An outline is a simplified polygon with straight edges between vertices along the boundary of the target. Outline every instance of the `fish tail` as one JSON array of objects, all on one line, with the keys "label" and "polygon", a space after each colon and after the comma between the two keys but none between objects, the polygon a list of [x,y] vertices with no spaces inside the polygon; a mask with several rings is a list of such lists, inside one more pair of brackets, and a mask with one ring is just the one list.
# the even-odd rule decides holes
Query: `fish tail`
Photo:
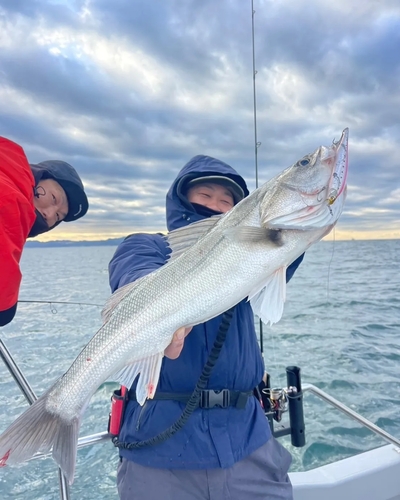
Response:
[{"label": "fish tail", "polygon": [[54,459],[60,467],[71,485],[73,483],[76,461],[78,436],[80,424],[80,418],[76,418],[71,422],[65,422],[59,423],[55,441],[53,445],[52,455]]},{"label": "fish tail", "polygon": [[30,459],[38,452],[46,454],[52,449],[52,456],[64,473],[71,485],[73,481],[75,469],[78,435],[80,424],[80,416],[68,422],[57,414],[49,411],[45,406],[49,395],[45,394],[37,400],[8,427],[0,436],[0,468],[9,465],[17,465]]}]

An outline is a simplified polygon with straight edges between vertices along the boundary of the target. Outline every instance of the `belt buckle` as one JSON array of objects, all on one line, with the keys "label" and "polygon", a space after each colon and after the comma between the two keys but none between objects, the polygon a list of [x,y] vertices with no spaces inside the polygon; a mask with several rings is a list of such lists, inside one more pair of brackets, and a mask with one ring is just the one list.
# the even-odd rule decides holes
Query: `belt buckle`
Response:
[{"label": "belt buckle", "polygon": [[200,407],[203,408],[208,409],[216,407],[225,408],[229,407],[230,403],[230,393],[229,389],[223,389],[219,391],[211,390],[203,390],[201,394]]}]

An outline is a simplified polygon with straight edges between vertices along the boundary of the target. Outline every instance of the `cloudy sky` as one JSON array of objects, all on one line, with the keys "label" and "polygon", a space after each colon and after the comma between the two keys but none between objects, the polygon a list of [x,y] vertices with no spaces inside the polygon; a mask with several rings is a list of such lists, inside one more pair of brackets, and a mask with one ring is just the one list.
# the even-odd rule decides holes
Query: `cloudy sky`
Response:
[{"label": "cloudy sky", "polygon": [[[0,133],[22,145],[31,163],[58,158],[74,165],[85,183],[91,211],[77,223],[64,223],[41,239],[100,239],[123,236],[136,231],[165,230],[164,196],[179,169],[193,156],[206,153],[230,164],[244,176],[251,190],[255,188],[252,43],[252,0],[0,0]],[[267,180],[321,144],[328,145],[348,126],[350,130],[350,158],[349,189],[345,210],[337,226],[336,238],[400,238],[400,0],[254,0],[256,79],[259,183]]]}]

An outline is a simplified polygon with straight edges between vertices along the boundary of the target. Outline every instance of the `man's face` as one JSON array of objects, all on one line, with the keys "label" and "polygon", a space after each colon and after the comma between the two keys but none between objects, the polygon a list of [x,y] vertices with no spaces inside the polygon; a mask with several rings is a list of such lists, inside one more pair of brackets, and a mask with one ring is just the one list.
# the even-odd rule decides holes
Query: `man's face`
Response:
[{"label": "man's face", "polygon": [[187,198],[190,203],[195,203],[206,207],[217,212],[226,213],[234,206],[234,199],[232,193],[225,187],[216,183],[204,182],[195,185],[188,190],[187,194]]},{"label": "man's face", "polygon": [[34,196],[34,206],[41,214],[50,228],[54,226],[58,221],[62,221],[68,213],[68,202],[66,194],[60,184],[53,179],[45,179],[40,181],[36,188],[36,192],[37,196]]}]

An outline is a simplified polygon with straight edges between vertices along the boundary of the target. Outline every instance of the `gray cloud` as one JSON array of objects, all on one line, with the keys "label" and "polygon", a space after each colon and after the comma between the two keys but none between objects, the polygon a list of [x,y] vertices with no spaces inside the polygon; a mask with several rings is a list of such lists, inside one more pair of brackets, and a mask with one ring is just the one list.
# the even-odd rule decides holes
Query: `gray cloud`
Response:
[{"label": "gray cloud", "polygon": [[[251,0],[154,1],[104,0],[90,1],[0,0],[0,133],[22,144],[31,163],[54,157],[73,163],[84,179],[91,203],[89,214],[78,224],[62,224],[59,229],[98,234],[163,229],[165,194],[179,169],[195,154],[209,154],[230,163],[246,178],[251,189],[255,187],[251,26]],[[395,230],[400,218],[400,177],[398,165],[400,90],[400,7],[397,0],[375,2],[306,0],[278,2],[255,0],[257,112],[260,183],[268,179],[319,145],[331,143],[347,125],[350,129],[350,153],[349,194],[340,226],[349,231]]]}]

